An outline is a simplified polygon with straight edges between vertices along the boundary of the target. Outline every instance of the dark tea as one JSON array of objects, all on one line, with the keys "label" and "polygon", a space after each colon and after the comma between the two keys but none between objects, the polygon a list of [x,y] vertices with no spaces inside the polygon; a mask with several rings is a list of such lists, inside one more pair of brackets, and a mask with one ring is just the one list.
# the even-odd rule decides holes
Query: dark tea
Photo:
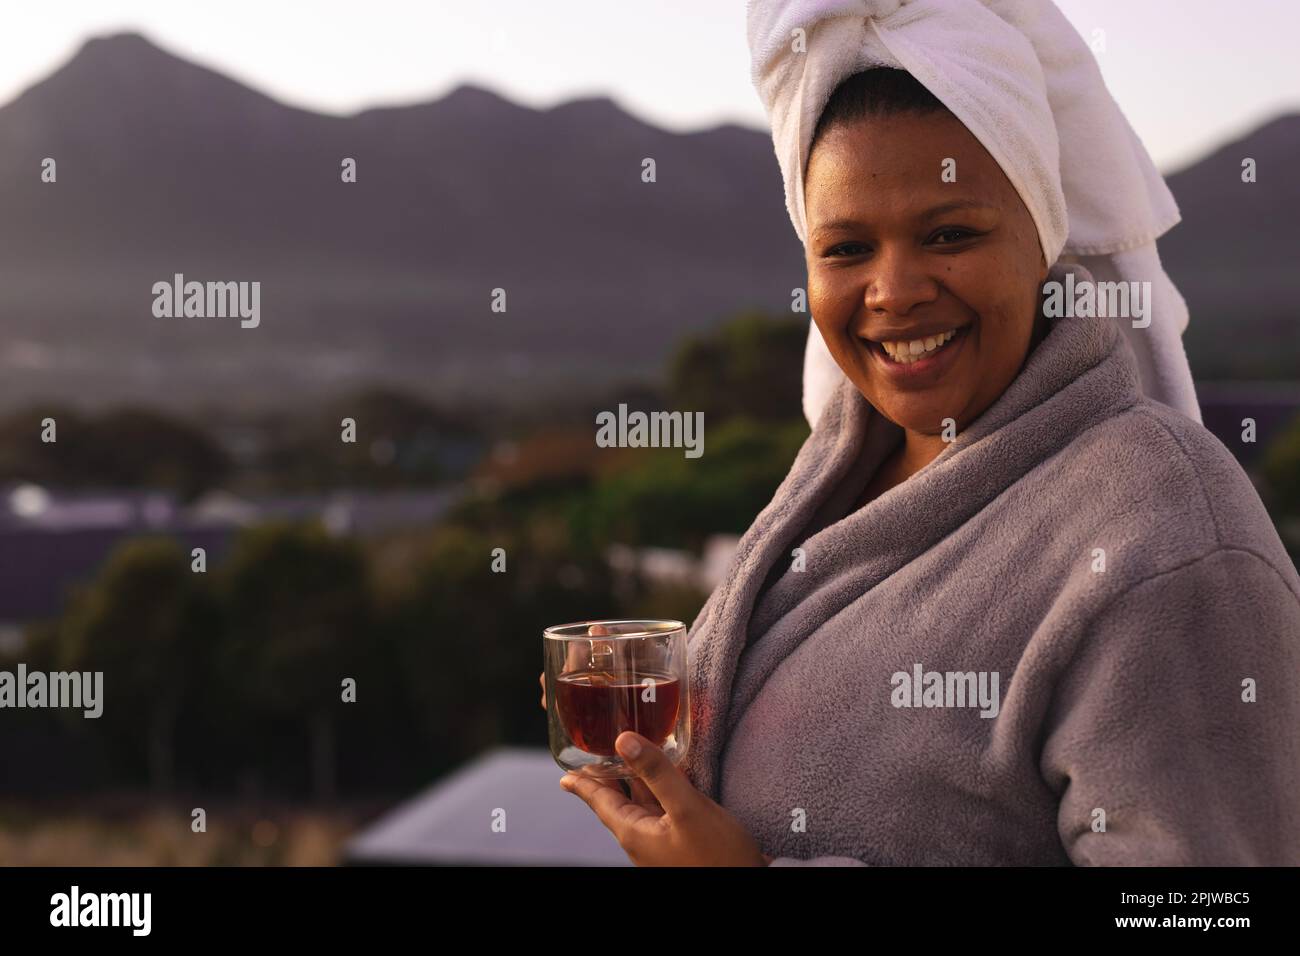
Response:
[{"label": "dark tea", "polygon": [[[586,671],[560,676],[557,681],[556,706],[558,715],[573,743],[586,752],[602,756],[616,756],[614,743],[620,733],[631,729],[660,747],[674,729],[678,718],[679,684],[675,677],[651,674],[619,678],[597,671]],[[645,680],[653,680],[653,685],[645,684]]]}]

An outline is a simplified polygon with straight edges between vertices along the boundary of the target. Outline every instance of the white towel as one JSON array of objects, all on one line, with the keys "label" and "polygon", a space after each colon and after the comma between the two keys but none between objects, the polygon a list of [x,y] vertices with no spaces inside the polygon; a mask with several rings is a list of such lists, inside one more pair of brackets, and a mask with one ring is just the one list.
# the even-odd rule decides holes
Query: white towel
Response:
[{"label": "white towel", "polygon": [[[1035,221],[1047,264],[1061,260],[1081,262],[1098,281],[1151,282],[1152,304],[1149,326],[1135,329],[1130,319],[1118,319],[1136,356],[1144,394],[1202,421],[1181,337],[1188,321],[1187,306],[1160,263],[1155,240],[1180,220],[1177,205],[1150,157],[1107,90],[1091,51],[1051,0],[749,0],[748,31],[754,83],[766,108],[785,185],[787,207],[799,238],[806,243],[803,178],[812,136],[823,107],[841,81],[862,70],[883,66],[908,70],[975,135],[1007,174]],[[814,427],[828,397],[843,376],[813,323],[810,330],[804,369],[804,413]]]}]

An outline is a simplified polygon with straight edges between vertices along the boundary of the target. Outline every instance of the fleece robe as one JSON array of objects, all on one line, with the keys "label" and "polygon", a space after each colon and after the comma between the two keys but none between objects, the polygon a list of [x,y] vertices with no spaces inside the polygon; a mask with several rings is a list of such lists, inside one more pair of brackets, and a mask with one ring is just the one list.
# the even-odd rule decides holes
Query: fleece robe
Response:
[{"label": "fleece robe", "polygon": [[730,568],[689,629],[692,737],[683,768],[696,787],[734,814],[778,865],[1300,865],[1300,580],[1251,482],[1222,442],[1186,416],[1142,396],[1132,352],[1114,318],[1059,317],[1003,394],[920,471],[859,509],[853,506],[876,468],[904,436],[846,378],[837,389],[777,492],[741,539]]}]

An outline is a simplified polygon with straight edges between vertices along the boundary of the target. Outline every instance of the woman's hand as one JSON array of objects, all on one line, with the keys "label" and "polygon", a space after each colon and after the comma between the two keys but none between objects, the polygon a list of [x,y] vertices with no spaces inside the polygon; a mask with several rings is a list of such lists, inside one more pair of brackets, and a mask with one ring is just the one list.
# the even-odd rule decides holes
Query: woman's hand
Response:
[{"label": "woman's hand", "polygon": [[771,862],[748,832],[729,812],[694,788],[689,779],[649,739],[627,730],[614,742],[617,750],[637,776],[629,780],[633,798],[626,797],[617,782],[571,771],[562,778],[560,786],[582,798],[614,835],[632,862],[640,866],[763,866]]},{"label": "woman's hand", "polygon": [[[596,648],[602,645],[608,646],[609,642],[591,642],[585,643],[578,640],[567,641],[566,658],[564,669],[565,673],[584,670]],[[611,631],[606,625],[598,622],[590,625],[588,629],[588,635],[593,637],[610,635]],[[539,682],[542,688],[541,703],[542,710],[546,710],[545,670],[539,676]]]}]

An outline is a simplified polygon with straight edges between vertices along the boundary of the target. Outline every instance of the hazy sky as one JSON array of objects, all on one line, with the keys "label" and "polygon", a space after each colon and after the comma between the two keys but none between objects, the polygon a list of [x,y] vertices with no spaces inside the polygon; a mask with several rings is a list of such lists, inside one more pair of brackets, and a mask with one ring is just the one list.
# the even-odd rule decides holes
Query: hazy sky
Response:
[{"label": "hazy sky", "polygon": [[[286,0],[224,0],[208,3],[167,0],[66,0],[46,5],[5,0],[0,10],[0,105],[59,66],[89,36],[134,29],[177,55],[208,65],[292,105],[339,113],[435,98],[463,80],[479,83],[520,102],[542,106],[581,95],[609,95],[632,113],[671,129],[691,129],[731,120],[763,127],[763,111],[749,81],[743,0],[500,0],[478,3],[408,0],[290,2]],[[1281,112],[1300,111],[1300,65],[1293,45],[1300,28],[1300,2],[1284,0],[1057,0],[1084,37],[1104,29],[1107,49],[1097,55],[1111,90],[1163,170],[1169,171]]]}]

